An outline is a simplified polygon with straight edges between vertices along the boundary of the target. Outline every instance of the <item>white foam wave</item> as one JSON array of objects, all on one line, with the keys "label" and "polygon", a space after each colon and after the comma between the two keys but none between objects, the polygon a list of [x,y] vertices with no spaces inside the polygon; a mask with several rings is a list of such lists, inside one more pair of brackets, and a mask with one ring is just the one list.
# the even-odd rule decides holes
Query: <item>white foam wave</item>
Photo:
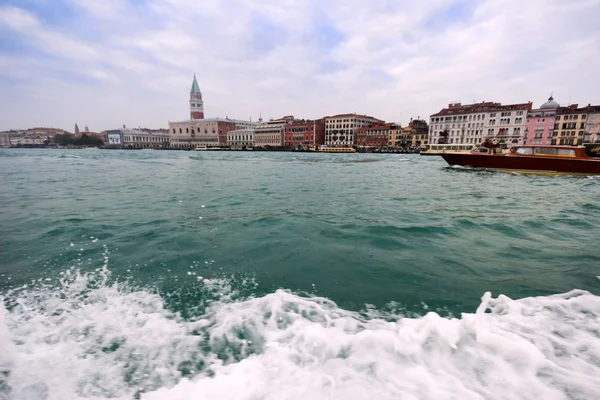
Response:
[{"label": "white foam wave", "polygon": [[493,298],[487,293],[476,312],[462,314],[461,318],[443,318],[432,312],[422,317],[406,318],[370,310],[368,315],[343,310],[326,298],[306,298],[281,290],[262,297],[236,301],[226,300],[214,303],[201,318],[188,322],[166,308],[159,294],[108,282],[106,268],[89,275],[72,274],[57,287],[24,288],[7,294],[0,309],[0,383],[0,392],[15,399],[92,399],[140,397],[145,400],[168,399],[589,399],[600,398],[600,297],[578,290],[560,295],[512,300],[505,296]]}]

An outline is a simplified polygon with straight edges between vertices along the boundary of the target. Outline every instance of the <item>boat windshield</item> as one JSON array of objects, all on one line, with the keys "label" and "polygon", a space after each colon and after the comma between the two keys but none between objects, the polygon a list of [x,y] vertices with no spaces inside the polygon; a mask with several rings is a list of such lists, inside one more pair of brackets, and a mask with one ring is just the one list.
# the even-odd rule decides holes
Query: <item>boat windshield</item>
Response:
[{"label": "boat windshield", "polygon": [[533,149],[531,148],[527,148],[521,147],[516,150],[516,154],[525,155],[532,155],[533,153]]},{"label": "boat windshield", "polygon": [[558,150],[557,154],[560,156],[567,156],[574,157],[576,156],[575,151],[574,149],[558,149]]},{"label": "boat windshield", "polygon": [[535,148],[534,152],[535,154],[546,155],[557,155],[558,153],[556,148]]}]

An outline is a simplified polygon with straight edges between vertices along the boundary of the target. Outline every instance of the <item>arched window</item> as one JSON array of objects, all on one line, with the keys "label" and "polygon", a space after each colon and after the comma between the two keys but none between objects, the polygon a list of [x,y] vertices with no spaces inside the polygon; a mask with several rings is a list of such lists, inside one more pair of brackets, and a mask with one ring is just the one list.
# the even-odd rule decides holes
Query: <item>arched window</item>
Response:
[{"label": "arched window", "polygon": [[189,133],[189,128],[186,127],[186,133]]},{"label": "arched window", "polygon": [[179,133],[182,133],[182,128],[179,128]]}]

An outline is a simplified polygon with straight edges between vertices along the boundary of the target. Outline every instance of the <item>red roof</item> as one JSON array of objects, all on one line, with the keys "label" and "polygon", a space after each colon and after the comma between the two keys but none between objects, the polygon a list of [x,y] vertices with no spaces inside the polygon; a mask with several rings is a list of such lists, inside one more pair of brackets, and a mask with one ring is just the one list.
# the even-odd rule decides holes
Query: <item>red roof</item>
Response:
[{"label": "red roof", "polygon": [[386,123],[384,124],[377,124],[369,126],[366,126],[358,128],[358,132],[363,131],[369,131],[386,129],[388,130],[393,129],[396,127],[400,127],[398,124],[394,123]]},{"label": "red roof", "polygon": [[371,116],[363,115],[361,114],[350,113],[346,114],[340,114],[329,116],[323,117],[326,118],[332,118],[351,117],[355,117],[368,118],[383,122],[385,121],[381,120],[380,120]]},{"label": "red roof", "polygon": [[501,103],[489,102],[483,102],[481,103],[466,105],[454,105],[450,104],[448,108],[443,109],[437,113],[431,115],[431,117],[441,116],[458,115],[480,112],[496,111],[519,110],[530,110],[532,107],[532,102],[517,104],[502,105]]},{"label": "red roof", "polygon": [[578,108],[578,104],[573,104],[573,105],[565,107],[559,107],[557,110],[557,115],[561,115],[577,113],[595,113],[600,112],[600,105],[593,105],[595,106],[589,105],[584,107]]}]

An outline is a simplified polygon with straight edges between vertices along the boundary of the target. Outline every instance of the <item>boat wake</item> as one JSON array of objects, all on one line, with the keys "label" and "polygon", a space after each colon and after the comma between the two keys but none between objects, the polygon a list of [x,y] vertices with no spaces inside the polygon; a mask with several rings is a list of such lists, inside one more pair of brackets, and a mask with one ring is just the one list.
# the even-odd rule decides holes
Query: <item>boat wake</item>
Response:
[{"label": "boat wake", "polygon": [[202,315],[190,321],[167,309],[163,298],[153,290],[112,282],[106,266],[92,273],[65,272],[60,283],[19,287],[3,294],[0,306],[0,398],[21,399],[284,399],[542,399],[600,399],[600,297],[578,290],[553,296],[513,300],[500,294],[496,299],[486,292],[478,309],[459,318],[443,318],[432,312],[422,316],[407,317],[372,309],[360,313],[344,310],[326,298],[300,296],[282,289],[261,297],[232,301],[226,281],[198,280],[198,285],[221,285],[222,299],[210,303]]}]

